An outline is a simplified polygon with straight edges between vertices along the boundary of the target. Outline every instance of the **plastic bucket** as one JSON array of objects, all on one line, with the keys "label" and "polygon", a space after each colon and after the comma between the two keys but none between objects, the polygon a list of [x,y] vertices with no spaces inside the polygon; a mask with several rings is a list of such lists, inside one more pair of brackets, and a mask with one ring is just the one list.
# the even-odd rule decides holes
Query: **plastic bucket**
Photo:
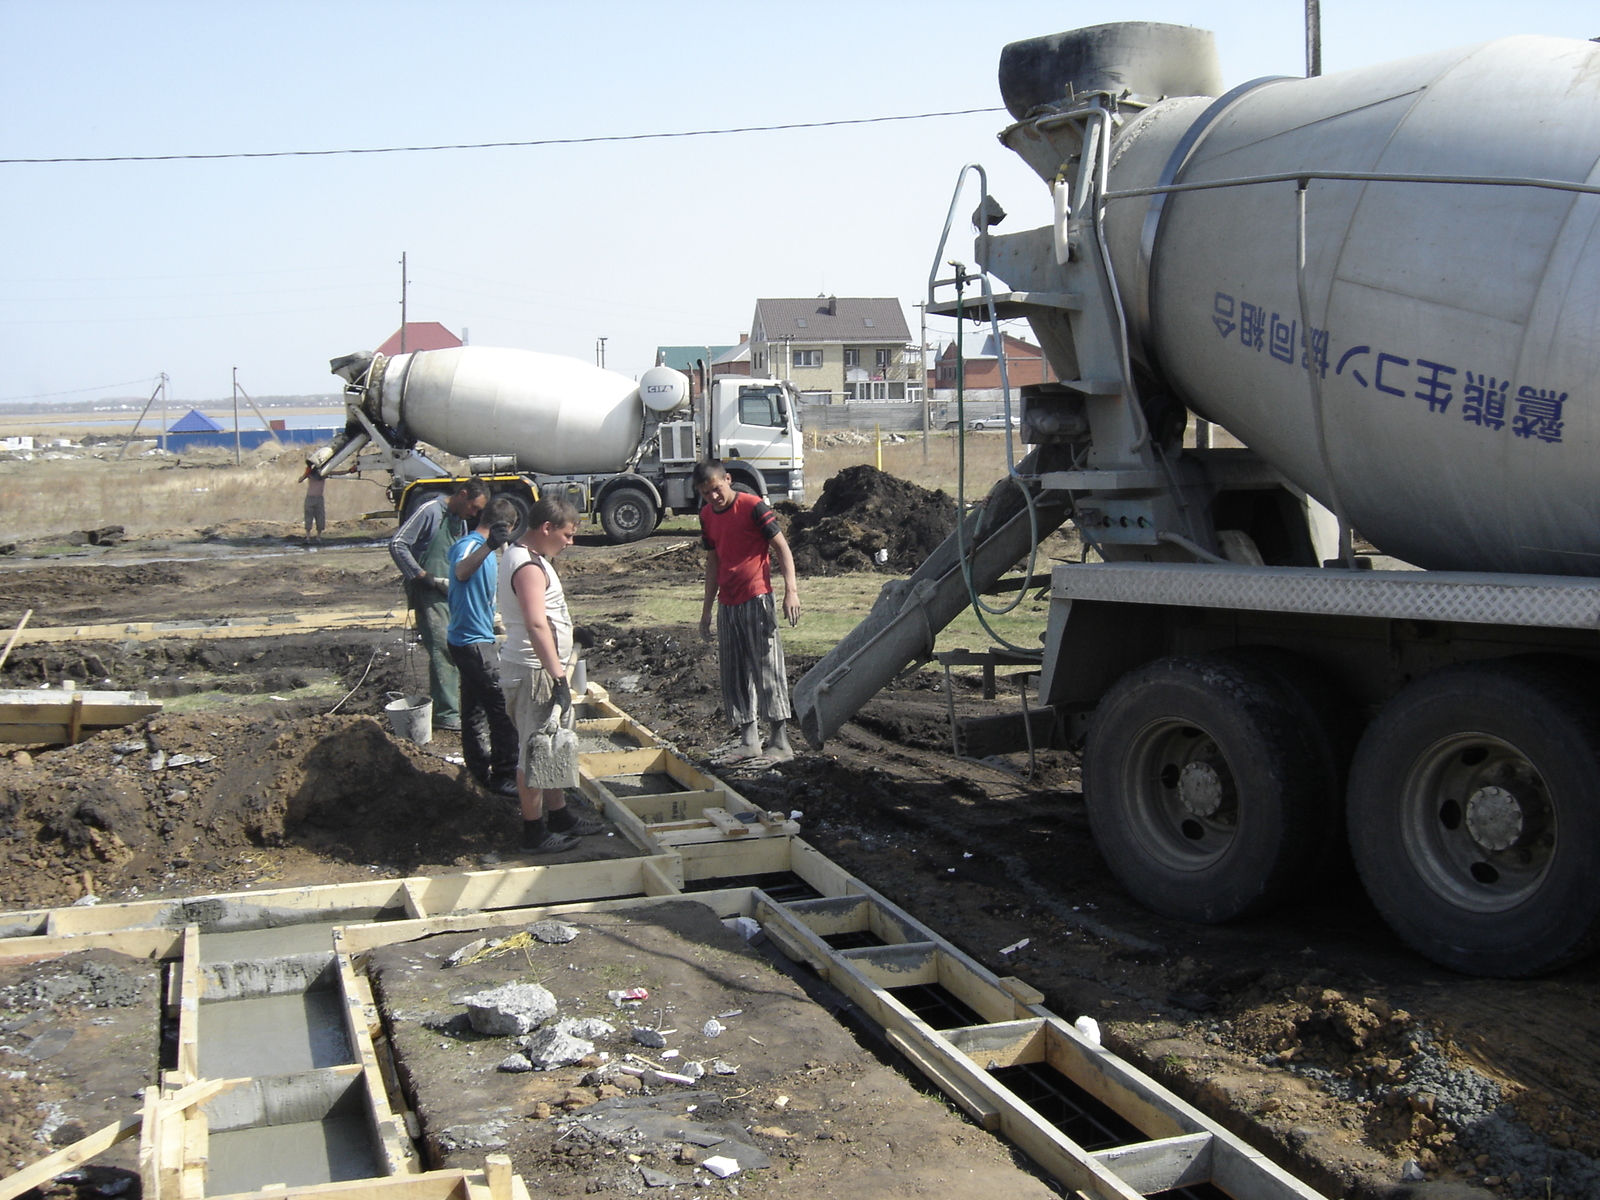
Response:
[{"label": "plastic bucket", "polygon": [[396,696],[384,709],[395,735],[419,745],[429,743],[432,735],[432,704],[430,695],[413,697]]}]

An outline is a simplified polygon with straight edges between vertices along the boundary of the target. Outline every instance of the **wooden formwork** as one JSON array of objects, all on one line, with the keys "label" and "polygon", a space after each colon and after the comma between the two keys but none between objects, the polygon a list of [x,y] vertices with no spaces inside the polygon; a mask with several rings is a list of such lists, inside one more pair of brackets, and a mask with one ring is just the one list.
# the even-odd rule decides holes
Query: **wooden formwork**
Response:
[{"label": "wooden formwork", "polygon": [[[525,923],[551,916],[671,903],[703,905],[721,917],[750,916],[785,955],[810,967],[850,999],[908,1061],[985,1128],[1009,1139],[1070,1190],[1095,1200],[1121,1200],[1208,1182],[1239,1200],[1320,1200],[1319,1195],[1157,1083],[1044,1008],[1041,994],[1020,979],[997,976],[802,840],[785,815],[764,813],[721,780],[696,768],[592,689],[578,730],[633,742],[635,747],[582,755],[581,789],[641,852],[636,857],[1,915],[0,961],[31,960],[96,946],[170,961],[168,1003],[178,1019],[178,1066],[146,1094],[144,1109],[0,1183],[3,1200],[137,1134],[147,1196],[154,1200],[197,1200],[204,1195],[207,1100],[246,1080],[201,1080],[197,1019],[204,979],[198,963],[201,932],[300,923],[327,927],[354,1064],[329,1069],[360,1083],[384,1175],[354,1183],[270,1189],[240,1195],[373,1200],[525,1200],[526,1190],[505,1159],[491,1157],[482,1173],[422,1170],[415,1123],[397,1085],[388,1043],[365,977],[366,954],[373,948],[435,934]],[[995,1071],[1030,1063],[1050,1069],[1138,1131],[1126,1144],[1093,1152],[1072,1141],[995,1076]],[[894,993],[906,987],[938,988],[979,1018],[974,1024],[936,1030]],[[791,876],[812,898],[781,900],[745,879],[776,874]],[[836,950],[829,940],[868,943]],[[623,788],[654,776],[653,786]]]}]

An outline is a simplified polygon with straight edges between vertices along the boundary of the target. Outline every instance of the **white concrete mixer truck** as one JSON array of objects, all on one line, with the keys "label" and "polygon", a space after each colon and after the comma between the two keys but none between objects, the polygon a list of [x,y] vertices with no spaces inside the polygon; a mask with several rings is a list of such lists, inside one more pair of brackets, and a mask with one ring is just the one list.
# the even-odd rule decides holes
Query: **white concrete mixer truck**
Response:
[{"label": "white concrete mixer truck", "polygon": [[[1004,210],[981,195],[971,267],[936,256],[928,311],[986,322],[1025,316],[1062,382],[1020,391],[1022,458],[913,577],[888,584],[870,616],[800,682],[796,707],[807,737],[818,745],[897,672],[934,656],[933,633],[1031,556],[1043,535],[1071,519],[1095,562],[1053,566],[1043,643],[1007,652],[1038,664],[1037,701],[1016,715],[965,722],[958,741],[973,756],[1046,745],[1082,747],[1084,798],[1096,842],[1123,885],[1145,905],[1174,918],[1217,923],[1276,905],[1354,860],[1362,885],[1394,931],[1425,956],[1463,972],[1524,976],[1572,962],[1600,946],[1600,82],[1600,45],[1524,36],[1318,78],[1258,79],[1224,92],[1207,32],[1141,23],[1102,26],[1006,46],[999,81],[1014,122],[1000,135],[1049,185],[1052,220],[1026,233],[993,233]],[[1245,449],[1185,445],[1191,417],[1229,431]],[[1386,557],[1375,562],[1352,553],[1356,534]]]},{"label": "white concrete mixer truck", "polygon": [[798,424],[798,396],[785,381],[714,375],[698,404],[691,404],[688,378],[672,368],[654,367],[637,380],[570,358],[513,349],[466,346],[390,356],[360,353],[333,360],[331,369],[346,381],[347,425],[320,471],[329,475],[359,460],[365,468],[391,472],[390,499],[402,515],[427,496],[455,490],[459,482],[417,448],[419,441],[467,459],[471,473],[525,504],[537,493],[557,491],[599,522],[611,542],[626,543],[647,536],[670,510],[693,510],[697,502],[689,477],[699,457],[721,457],[736,480],[769,500],[804,500],[803,433]]}]

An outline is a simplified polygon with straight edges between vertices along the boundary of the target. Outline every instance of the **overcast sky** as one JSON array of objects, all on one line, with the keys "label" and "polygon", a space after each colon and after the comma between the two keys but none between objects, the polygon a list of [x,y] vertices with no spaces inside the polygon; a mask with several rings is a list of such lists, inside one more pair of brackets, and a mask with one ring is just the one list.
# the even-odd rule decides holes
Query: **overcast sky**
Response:
[{"label": "overcast sky", "polygon": [[[596,338],[607,337],[607,365],[631,375],[651,365],[657,344],[729,343],[748,328],[757,296],[898,295],[912,324],[959,167],[978,160],[1017,230],[1049,219],[1044,186],[993,138],[1008,118],[992,113],[897,123],[588,145],[226,161],[0,164],[0,402],[45,394],[142,395],[164,370],[179,401],[228,396],[231,367],[254,396],[336,391],[327,359],[379,343],[397,327],[401,251],[409,253],[411,319],[440,321],[474,343],[522,347],[594,360]],[[1112,17],[1089,6],[1021,0],[984,4],[932,1],[560,3],[159,0],[0,0],[0,159],[332,149],[623,135],[885,116],[999,106],[995,67],[1003,44]],[[1326,73],[1519,32],[1585,38],[1600,35],[1600,8],[1573,0],[1322,0]],[[1148,0],[1113,15],[1214,29],[1227,83],[1304,71],[1302,0]]]}]

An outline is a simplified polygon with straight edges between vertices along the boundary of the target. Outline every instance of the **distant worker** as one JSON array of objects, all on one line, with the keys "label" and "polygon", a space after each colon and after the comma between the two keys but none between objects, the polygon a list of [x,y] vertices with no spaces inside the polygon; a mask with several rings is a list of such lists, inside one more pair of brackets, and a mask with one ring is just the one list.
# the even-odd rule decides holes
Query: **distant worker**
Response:
[{"label": "distant worker", "polygon": [[519,795],[515,776],[519,751],[517,730],[509,714],[500,684],[499,651],[495,629],[498,565],[496,551],[510,543],[519,514],[512,501],[502,496],[492,500],[479,516],[477,528],[454,543],[450,550],[448,653],[458,672],[463,759],[470,775],[489,791],[515,800]]},{"label": "distant worker", "polygon": [[475,525],[488,500],[488,490],[481,480],[470,478],[452,496],[436,496],[421,504],[390,538],[390,554],[403,575],[408,605],[414,614],[419,633],[428,656],[434,729],[460,730],[458,672],[448,654],[448,603],[449,549],[466,533],[467,521]]},{"label": "distant worker", "polygon": [[[318,469],[332,457],[332,450],[327,447],[321,447],[305,458],[305,470],[298,481],[307,484],[303,505],[306,542],[319,541],[325,528],[326,516],[324,493],[327,479]],[[353,466],[336,474],[352,474],[357,469]]]},{"label": "distant worker", "polygon": [[[552,562],[573,542],[580,514],[570,503],[555,497],[543,497],[533,505],[526,534],[504,551],[498,573],[498,603],[507,633],[501,652],[501,683],[521,746],[517,776],[523,821],[522,850],[542,854],[572,850],[579,838],[601,832],[604,825],[569,808],[564,788],[578,785],[576,763],[530,762],[530,739],[536,749],[543,739],[534,739],[554,714],[559,720],[574,702],[566,670],[573,643],[573,626],[563,589]],[[530,777],[542,784],[550,784],[558,768],[569,773],[561,786],[527,786]]]},{"label": "distant worker", "polygon": [[[700,512],[702,542],[708,553],[700,632],[703,640],[710,641],[713,605],[717,605],[717,635],[723,708],[739,736],[738,748],[722,757],[727,763],[763,759],[775,763],[793,758],[785,724],[792,714],[771,579],[771,555],[776,553],[785,588],[783,612],[791,627],[798,623],[801,611],[793,556],[775,515],[766,502],[748,490],[736,488],[720,460],[697,462],[692,477],[697,492],[707,502]],[[763,751],[758,720],[767,723],[770,738]]]}]

